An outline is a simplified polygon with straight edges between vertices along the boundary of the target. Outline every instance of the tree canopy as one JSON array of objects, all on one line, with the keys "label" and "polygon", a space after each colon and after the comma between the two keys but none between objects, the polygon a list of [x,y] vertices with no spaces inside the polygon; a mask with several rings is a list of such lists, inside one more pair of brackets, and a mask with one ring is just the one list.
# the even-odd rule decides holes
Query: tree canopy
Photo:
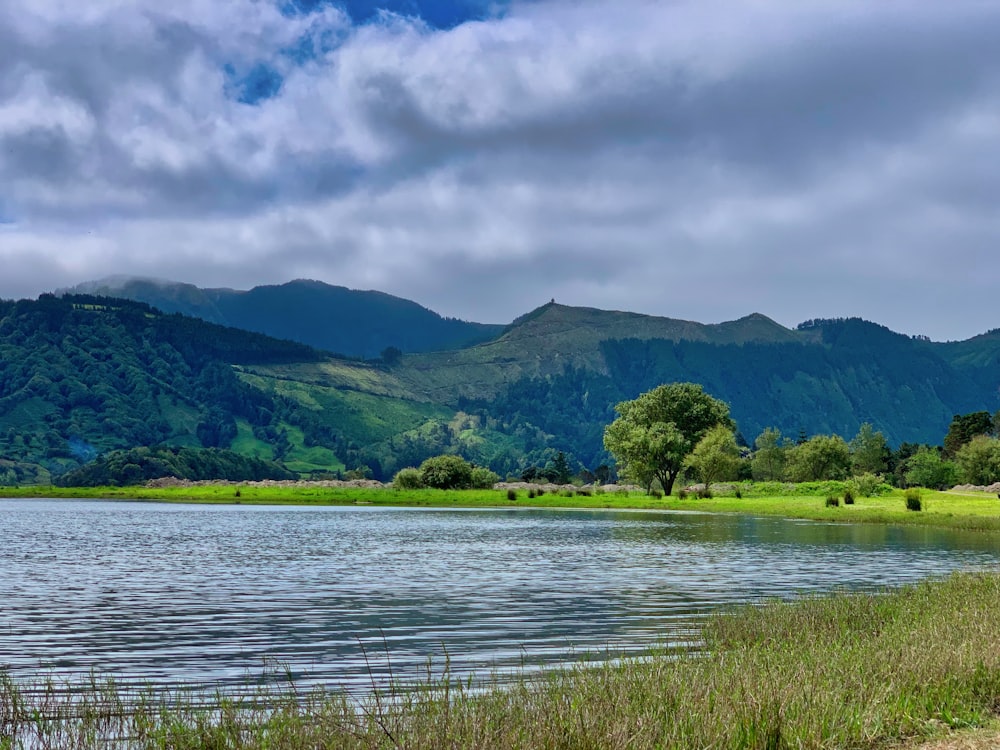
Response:
[{"label": "tree canopy", "polygon": [[721,425],[732,431],[735,425],[729,415],[729,405],[705,393],[701,385],[690,383],[673,383],[659,386],[630,401],[623,401],[615,407],[619,416],[605,428],[604,445],[618,462],[619,472],[625,478],[648,487],[656,480],[667,494],[671,492],[676,479],[695,447],[712,428]]}]

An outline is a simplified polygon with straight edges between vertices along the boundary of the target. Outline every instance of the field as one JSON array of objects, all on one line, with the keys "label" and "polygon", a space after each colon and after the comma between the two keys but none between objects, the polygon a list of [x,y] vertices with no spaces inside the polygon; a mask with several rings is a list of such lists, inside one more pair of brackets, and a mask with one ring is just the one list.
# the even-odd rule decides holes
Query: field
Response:
[{"label": "field", "polygon": [[27,684],[0,677],[0,747],[107,747],[109,739],[127,735],[133,748],[439,748],[635,748],[852,748],[907,747],[955,729],[988,728],[962,747],[992,747],[1000,688],[1000,573],[965,573],[880,594],[840,594],[743,608],[716,616],[705,625],[703,646],[696,651],[662,653],[520,677],[513,682],[473,686],[431,674],[422,685],[397,686],[357,700],[338,692],[299,692],[294,686],[241,696],[219,694],[206,709],[203,697],[121,688],[97,678],[69,693],[56,684]]},{"label": "field", "polygon": [[[0,495],[7,497],[43,497],[133,499],[170,502],[329,505],[366,505],[412,507],[507,507],[639,509],[734,513],[841,522],[921,525],[1000,532],[1000,499],[990,494],[922,491],[922,512],[907,511],[902,491],[896,490],[879,497],[857,497],[853,505],[826,506],[826,498],[837,491],[840,483],[821,483],[797,486],[793,489],[747,485],[742,497],[720,496],[705,499],[672,497],[656,498],[640,493],[550,492],[530,499],[526,490],[516,490],[516,500],[509,500],[505,490],[408,490],[330,487],[319,483],[302,482],[289,484],[212,484],[159,488],[137,487],[73,488],[43,487],[0,488]],[[773,494],[778,488],[785,494]]]}]

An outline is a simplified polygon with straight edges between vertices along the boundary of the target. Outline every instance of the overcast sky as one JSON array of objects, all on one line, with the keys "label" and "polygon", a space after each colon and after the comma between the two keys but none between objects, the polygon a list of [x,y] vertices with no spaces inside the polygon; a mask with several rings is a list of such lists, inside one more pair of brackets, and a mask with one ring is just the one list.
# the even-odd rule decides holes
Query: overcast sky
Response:
[{"label": "overcast sky", "polygon": [[492,2],[485,0],[368,0],[335,4],[314,0],[32,0],[0,0],[0,298],[24,297],[112,274],[152,276],[210,286],[247,287],[302,278],[401,295],[451,317],[504,323],[548,300],[718,323],[759,311],[789,326],[813,317],[859,316],[938,340],[966,338],[1000,324],[1000,0],[659,0]]}]

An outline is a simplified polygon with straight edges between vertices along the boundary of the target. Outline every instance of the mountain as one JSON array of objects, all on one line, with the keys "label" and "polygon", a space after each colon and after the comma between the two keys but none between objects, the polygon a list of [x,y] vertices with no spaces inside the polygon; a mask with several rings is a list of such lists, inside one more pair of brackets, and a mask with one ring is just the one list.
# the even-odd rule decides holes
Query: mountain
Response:
[{"label": "mountain", "polygon": [[98,295],[130,299],[146,303],[168,313],[177,312],[211,322],[296,341],[349,357],[374,359],[390,346],[405,352],[423,352],[459,348],[489,340],[502,332],[504,326],[469,322],[446,318],[414,302],[377,291],[357,291],[316,281],[298,280],[279,285],[260,286],[247,291],[228,289],[202,289],[193,285],[162,280],[127,277],[112,277],[88,282],[58,293]]},{"label": "mountain", "polygon": [[[954,414],[1000,408],[1000,332],[994,331],[963,342],[936,343],[897,334],[882,326],[858,319],[811,321],[792,331],[759,314],[715,325],[549,303],[517,319],[492,340],[461,349],[408,354],[384,362],[337,358],[306,345],[177,314],[168,314],[140,301],[69,294],[0,303],[0,483],[51,481],[99,455],[146,446],[229,449],[244,456],[277,461],[300,476],[357,470],[383,479],[438,452],[454,452],[505,475],[548,462],[560,450],[591,469],[609,460],[601,445],[604,426],[614,418],[614,404],[668,381],[694,381],[729,403],[742,434],[750,441],[765,427],[777,427],[786,435],[836,433],[851,439],[862,422],[870,422],[892,442],[940,443]],[[173,297],[201,306],[211,291],[172,286]],[[269,289],[302,289],[307,283]]]}]

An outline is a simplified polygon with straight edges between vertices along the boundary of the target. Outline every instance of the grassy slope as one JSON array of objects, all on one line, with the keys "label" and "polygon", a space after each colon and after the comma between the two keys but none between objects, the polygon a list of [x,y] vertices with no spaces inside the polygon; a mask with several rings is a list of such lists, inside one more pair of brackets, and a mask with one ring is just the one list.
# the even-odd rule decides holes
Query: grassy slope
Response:
[{"label": "grassy slope", "polygon": [[407,393],[394,384],[391,377],[371,368],[332,363],[274,368],[255,368],[254,373],[243,372],[239,375],[247,382],[267,393],[289,397],[303,407],[321,416],[321,420],[332,425],[349,440],[364,444],[374,443],[415,428],[429,419],[449,420],[454,414],[453,410],[421,400],[410,400]]}]

